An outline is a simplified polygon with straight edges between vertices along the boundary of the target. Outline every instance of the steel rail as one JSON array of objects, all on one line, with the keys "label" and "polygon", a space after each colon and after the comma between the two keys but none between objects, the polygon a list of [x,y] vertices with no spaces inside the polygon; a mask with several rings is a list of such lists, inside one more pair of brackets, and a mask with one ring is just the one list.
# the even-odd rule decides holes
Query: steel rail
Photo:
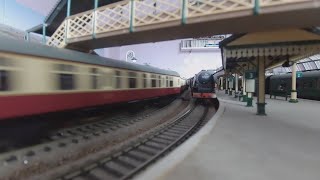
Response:
[{"label": "steel rail", "polygon": [[[172,122],[164,126],[159,130],[134,144],[126,147],[121,151],[106,157],[93,163],[86,165],[75,171],[69,172],[58,178],[59,180],[84,179],[122,179],[120,180],[129,179],[155,161],[169,152],[184,141],[198,130],[204,123],[203,123],[208,112],[209,107],[203,107],[203,113],[193,114],[197,118],[192,118],[191,113],[197,108],[201,108],[199,104],[198,106],[194,106]],[[197,116],[201,114],[201,118]]]}]

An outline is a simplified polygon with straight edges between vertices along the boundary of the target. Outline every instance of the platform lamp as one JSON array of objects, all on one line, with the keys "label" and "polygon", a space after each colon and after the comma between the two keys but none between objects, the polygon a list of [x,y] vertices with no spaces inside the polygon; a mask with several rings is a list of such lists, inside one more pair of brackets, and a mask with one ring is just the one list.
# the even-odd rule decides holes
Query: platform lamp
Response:
[{"label": "platform lamp", "polygon": [[126,56],[126,62],[128,62],[128,60],[133,60],[134,56],[135,58],[135,54],[132,50],[128,50],[130,51],[127,51]]},{"label": "platform lamp", "polygon": [[134,56],[131,60],[132,60],[134,64],[135,62],[136,64],[137,60]]}]

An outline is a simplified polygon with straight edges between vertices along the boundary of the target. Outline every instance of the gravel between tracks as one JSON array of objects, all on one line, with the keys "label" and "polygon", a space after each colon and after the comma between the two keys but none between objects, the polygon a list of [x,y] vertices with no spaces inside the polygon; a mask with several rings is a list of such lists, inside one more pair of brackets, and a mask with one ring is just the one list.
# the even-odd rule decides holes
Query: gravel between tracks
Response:
[{"label": "gravel between tracks", "polygon": [[[79,143],[71,143],[55,149],[51,153],[44,152],[31,158],[27,156],[18,158],[24,160],[12,163],[5,163],[0,166],[1,179],[25,179],[29,177],[31,179],[52,179],[58,172],[62,172],[68,169],[73,168],[84,162],[90,161],[93,156],[86,156],[90,154],[95,154],[94,157],[104,156],[109,153],[114,151],[124,145],[124,142],[128,143],[128,140],[136,139],[147,131],[171,119],[188,106],[189,102],[188,101],[176,100],[166,108],[153,114],[149,117],[130,126],[125,126],[107,134],[102,134],[98,133],[93,136],[87,136],[90,138],[79,141]],[[33,175],[44,173],[44,175],[33,177]],[[26,152],[26,150],[19,150],[22,152]]]}]

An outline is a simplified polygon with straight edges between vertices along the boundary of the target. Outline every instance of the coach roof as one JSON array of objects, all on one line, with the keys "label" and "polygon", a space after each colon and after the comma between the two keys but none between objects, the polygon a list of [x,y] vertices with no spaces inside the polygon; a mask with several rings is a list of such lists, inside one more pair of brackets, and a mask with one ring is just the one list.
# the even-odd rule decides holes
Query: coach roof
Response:
[{"label": "coach roof", "polygon": [[130,63],[119,60],[112,59],[84,53],[72,50],[65,49],[52,47],[40,44],[29,43],[24,41],[6,38],[7,37],[0,36],[0,51],[7,52],[22,54],[35,56],[44,57],[55,59],[65,60],[83,63],[99,65],[117,68],[124,69],[154,73],[166,75],[179,76],[177,72],[169,70],[160,69],[155,67]]}]

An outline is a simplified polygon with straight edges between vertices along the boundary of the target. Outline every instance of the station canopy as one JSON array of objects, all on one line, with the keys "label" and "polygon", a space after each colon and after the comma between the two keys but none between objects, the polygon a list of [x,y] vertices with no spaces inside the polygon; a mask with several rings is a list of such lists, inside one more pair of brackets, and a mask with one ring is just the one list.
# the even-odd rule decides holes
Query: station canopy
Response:
[{"label": "station canopy", "polygon": [[305,65],[298,63],[301,68],[308,69],[315,68],[319,68],[318,61],[309,63],[310,59],[318,59],[319,55],[315,55],[320,53],[320,37],[318,29],[283,29],[264,32],[258,32],[243,34],[237,34],[230,37],[219,43],[221,50],[224,69],[230,72],[235,71],[243,71],[244,67],[251,66],[251,70],[257,67],[257,59],[264,58],[266,64],[265,68],[268,70],[281,66],[284,62],[289,61],[296,62],[300,60],[309,62]]},{"label": "station canopy", "polygon": [[[316,55],[311,56],[303,59],[297,62],[297,71],[307,71],[320,70],[320,54],[316,54]],[[268,71],[269,74],[275,74],[288,73],[292,72],[292,71],[291,67],[283,67],[279,66],[281,67],[277,67]]]}]

